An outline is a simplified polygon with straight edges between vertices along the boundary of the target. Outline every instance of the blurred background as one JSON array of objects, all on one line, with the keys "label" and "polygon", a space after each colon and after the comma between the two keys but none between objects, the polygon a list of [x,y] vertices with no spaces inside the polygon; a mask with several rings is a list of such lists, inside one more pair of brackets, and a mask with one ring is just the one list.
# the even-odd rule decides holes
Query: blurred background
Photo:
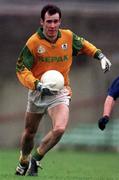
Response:
[{"label": "blurred background", "polygon": [[[73,94],[70,109],[70,118],[67,130],[61,141],[58,145],[57,148],[65,149],[70,147],[75,149],[80,148],[84,148],[90,150],[96,150],[105,149],[118,151],[119,145],[119,121],[118,100],[112,114],[110,122],[104,132],[99,130],[97,124],[98,119],[102,116],[103,108],[103,104],[106,97],[108,88],[114,78],[118,76],[119,62],[119,1],[113,0],[57,0],[52,1],[42,0],[0,0],[0,59],[1,63],[0,70],[0,141],[0,148],[15,148],[19,147],[21,134],[24,126],[24,114],[26,109],[27,99],[27,89],[20,84],[16,76],[15,69],[17,59],[20,52],[27,40],[38,28],[40,24],[40,12],[43,6],[49,3],[53,3],[61,8],[63,17],[62,20],[62,27],[65,28],[70,29],[78,35],[83,37],[92,43],[98,48],[102,50],[107,57],[112,61],[112,68],[110,72],[106,74],[103,73],[101,69],[100,64],[97,60],[83,56],[74,58],[72,68],[70,74],[70,78]],[[40,127],[36,136],[36,144],[39,143],[41,137],[47,132],[51,125],[48,117],[44,117]]]}]

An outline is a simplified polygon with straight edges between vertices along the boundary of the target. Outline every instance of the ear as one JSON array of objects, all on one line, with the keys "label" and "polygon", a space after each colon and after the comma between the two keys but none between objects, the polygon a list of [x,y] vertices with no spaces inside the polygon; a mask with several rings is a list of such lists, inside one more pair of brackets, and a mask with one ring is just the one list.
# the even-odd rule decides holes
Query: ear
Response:
[{"label": "ear", "polygon": [[61,24],[61,19],[60,17],[59,24],[60,26]]},{"label": "ear", "polygon": [[40,19],[40,24],[43,25],[43,19]]}]

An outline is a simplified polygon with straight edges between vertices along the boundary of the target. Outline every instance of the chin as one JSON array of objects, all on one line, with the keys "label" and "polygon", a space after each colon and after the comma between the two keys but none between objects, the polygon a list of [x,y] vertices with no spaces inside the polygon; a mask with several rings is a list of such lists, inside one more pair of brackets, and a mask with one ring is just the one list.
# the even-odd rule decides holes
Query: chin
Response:
[{"label": "chin", "polygon": [[49,35],[49,38],[55,38],[57,36],[55,35]]},{"label": "chin", "polygon": [[49,37],[55,37],[56,35],[56,33],[49,33]]}]

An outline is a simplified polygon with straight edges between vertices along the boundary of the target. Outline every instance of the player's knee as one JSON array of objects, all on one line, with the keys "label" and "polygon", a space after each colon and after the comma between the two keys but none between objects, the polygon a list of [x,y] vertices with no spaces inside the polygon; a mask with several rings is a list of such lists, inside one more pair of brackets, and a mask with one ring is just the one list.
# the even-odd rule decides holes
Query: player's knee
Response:
[{"label": "player's knee", "polygon": [[53,134],[54,132],[55,136],[62,136],[64,134],[65,130],[65,128],[63,127],[56,127],[53,129]]},{"label": "player's knee", "polygon": [[25,130],[24,134],[25,134],[27,138],[34,138],[35,134],[35,132],[28,128],[26,129]]}]

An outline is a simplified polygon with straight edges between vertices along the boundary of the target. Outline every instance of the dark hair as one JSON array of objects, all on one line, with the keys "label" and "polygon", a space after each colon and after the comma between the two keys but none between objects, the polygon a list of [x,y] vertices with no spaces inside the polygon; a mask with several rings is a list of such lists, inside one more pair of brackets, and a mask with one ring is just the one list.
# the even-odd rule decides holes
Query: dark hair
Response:
[{"label": "dark hair", "polygon": [[61,18],[61,12],[60,8],[56,7],[58,6],[47,4],[49,5],[44,6],[42,10],[41,11],[41,18],[44,22],[44,18],[47,11],[49,15],[53,15],[57,13],[58,13],[60,18]]}]

